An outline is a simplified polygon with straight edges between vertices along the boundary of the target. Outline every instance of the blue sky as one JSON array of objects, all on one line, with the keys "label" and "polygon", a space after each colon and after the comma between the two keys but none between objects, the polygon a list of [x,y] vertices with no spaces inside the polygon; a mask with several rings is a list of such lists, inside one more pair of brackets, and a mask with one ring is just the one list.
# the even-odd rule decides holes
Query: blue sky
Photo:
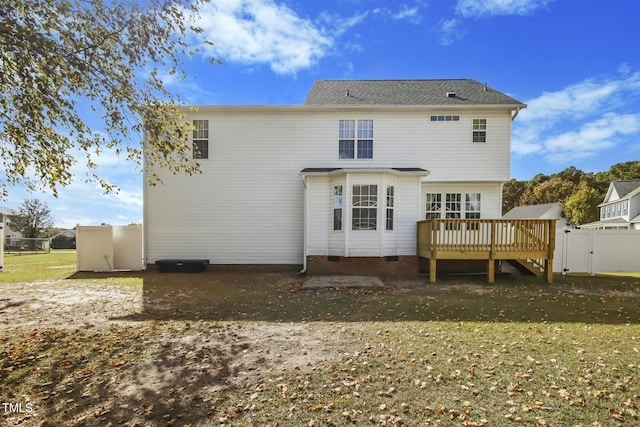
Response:
[{"label": "blue sky", "polygon": [[[215,44],[209,48],[196,39],[189,41],[222,61],[223,65],[212,65],[199,56],[184,62],[190,77],[182,83],[166,78],[167,86],[190,104],[301,104],[315,79],[397,79],[474,78],[529,105],[514,121],[511,177],[528,180],[538,173],[552,174],[572,165],[586,171],[604,171],[616,163],[640,159],[640,31],[637,21],[640,11],[640,1],[630,0],[607,2],[588,0],[344,0],[214,0],[201,11],[200,22],[206,38]],[[107,153],[100,159],[98,172],[120,185],[121,193],[104,196],[98,187],[79,180],[60,192],[59,200],[43,193],[28,193],[19,188],[10,188],[10,197],[3,204],[16,209],[25,197],[36,197],[48,203],[57,225],[125,224],[142,221],[142,178],[135,165]]]}]

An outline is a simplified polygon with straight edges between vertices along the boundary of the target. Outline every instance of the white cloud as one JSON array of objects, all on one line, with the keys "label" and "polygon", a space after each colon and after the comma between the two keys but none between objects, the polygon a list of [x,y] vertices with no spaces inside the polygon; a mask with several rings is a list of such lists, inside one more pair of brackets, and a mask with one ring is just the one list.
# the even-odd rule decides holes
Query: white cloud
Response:
[{"label": "white cloud", "polygon": [[571,131],[555,136],[550,137],[543,143],[548,158],[553,161],[563,161],[567,159],[577,159],[590,157],[600,152],[608,149],[616,145],[618,136],[633,134],[640,131],[640,116],[628,114],[626,115],[620,115],[613,113],[607,113],[602,117],[594,121],[583,124],[578,131]]},{"label": "white cloud", "polygon": [[439,32],[440,44],[447,46],[451,45],[463,39],[466,33],[463,29],[464,18],[480,18],[492,16],[524,16],[530,14],[537,10],[556,0],[458,0],[455,9],[455,14],[457,18],[447,19],[442,19],[436,29]]},{"label": "white cloud", "polygon": [[410,7],[405,4],[403,4],[398,12],[393,13],[392,16],[393,19],[399,21],[407,21],[414,24],[419,24],[422,20],[422,16],[420,12],[420,8],[416,6]]},{"label": "white cloud", "polygon": [[204,29],[203,37],[216,43],[213,47],[205,46],[207,53],[223,60],[251,64],[269,64],[272,70],[279,74],[294,74],[299,70],[311,67],[333,46],[334,40],[328,33],[324,32],[310,20],[299,17],[295,12],[286,6],[276,4],[270,0],[223,0],[204,4],[200,12],[201,18],[197,24]]},{"label": "white cloud", "polygon": [[[276,74],[295,74],[301,70],[311,68],[323,58],[333,52],[340,37],[351,28],[363,22],[366,18],[378,16],[416,24],[421,23],[420,7],[401,4],[398,10],[383,8],[356,12],[353,16],[345,17],[326,11],[321,12],[315,19],[301,16],[289,7],[272,0],[221,0],[214,2],[205,3],[199,12],[199,17],[195,22],[205,31],[196,42],[204,52],[223,61],[235,62],[247,65],[256,65],[267,64]],[[213,46],[202,44],[203,40],[213,41]]]},{"label": "white cloud", "polygon": [[439,40],[441,45],[448,46],[462,39],[465,35],[465,31],[461,27],[461,20],[453,18],[448,20],[444,19],[440,20],[437,30],[439,34]]},{"label": "white cloud", "polygon": [[597,155],[617,145],[627,136],[640,132],[640,114],[628,113],[635,108],[631,105],[640,93],[640,73],[627,74],[619,77],[602,80],[589,79],[579,83],[570,85],[560,91],[546,92],[536,98],[526,102],[528,107],[520,113],[514,124],[512,150],[515,155],[541,154],[550,161],[565,162]]},{"label": "white cloud", "polygon": [[463,17],[478,17],[500,15],[517,15],[522,16],[530,14],[534,11],[548,4],[554,0],[459,0],[456,6],[456,12]]}]

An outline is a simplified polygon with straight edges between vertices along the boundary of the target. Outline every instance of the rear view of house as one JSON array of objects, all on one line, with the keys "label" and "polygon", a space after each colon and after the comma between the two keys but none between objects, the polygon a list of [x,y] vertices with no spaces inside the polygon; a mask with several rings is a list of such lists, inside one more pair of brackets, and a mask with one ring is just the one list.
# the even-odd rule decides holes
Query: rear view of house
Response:
[{"label": "rear view of house", "polygon": [[200,162],[202,174],[196,176],[174,175],[159,169],[162,184],[145,188],[144,218],[146,263],[153,264],[162,259],[207,259],[212,264],[267,264],[298,265],[312,273],[416,274],[419,266],[416,248],[417,221],[436,218],[480,219],[501,217],[501,185],[509,179],[510,163],[511,123],[525,104],[474,80],[390,80],[368,81],[328,80],[315,83],[302,106],[201,106],[189,115],[196,128],[193,135],[194,155]]}]

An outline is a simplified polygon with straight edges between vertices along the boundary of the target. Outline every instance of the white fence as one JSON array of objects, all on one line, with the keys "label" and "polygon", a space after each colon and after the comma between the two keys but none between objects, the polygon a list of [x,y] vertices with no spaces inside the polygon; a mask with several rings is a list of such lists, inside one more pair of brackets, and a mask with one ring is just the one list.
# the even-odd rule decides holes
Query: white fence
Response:
[{"label": "white fence", "polygon": [[561,229],[557,231],[553,265],[555,273],[583,273],[590,274],[610,272],[640,272],[640,230],[629,230]]},{"label": "white fence", "polygon": [[77,226],[76,230],[77,266],[78,271],[86,271],[107,272],[119,270],[144,270],[143,259],[142,226],[138,225],[132,226]]}]

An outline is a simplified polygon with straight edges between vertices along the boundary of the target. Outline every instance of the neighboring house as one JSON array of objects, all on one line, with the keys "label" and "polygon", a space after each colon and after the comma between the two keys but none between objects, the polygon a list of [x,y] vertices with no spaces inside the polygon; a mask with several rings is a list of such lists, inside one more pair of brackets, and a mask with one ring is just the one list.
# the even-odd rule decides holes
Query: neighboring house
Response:
[{"label": "neighboring house", "polygon": [[640,229],[640,180],[615,180],[610,183],[608,190],[603,203],[598,206],[600,213],[600,221],[590,223],[581,225],[580,228],[606,229]]},{"label": "neighboring house", "polygon": [[504,219],[556,219],[556,229],[560,229],[567,226],[566,218],[563,217],[563,207],[558,203],[546,203],[548,204],[543,204],[520,206],[515,207],[504,215],[503,216]]},{"label": "neighboring house", "polygon": [[204,259],[213,264],[275,264],[298,265],[312,273],[334,272],[375,274],[417,271],[416,241],[417,221],[427,218],[501,218],[502,184],[510,178],[511,124],[525,104],[473,80],[444,80],[316,81],[302,106],[200,106],[197,111],[185,110],[196,127],[193,137],[194,151],[203,173],[195,176],[177,175],[157,169],[162,183],[144,189],[145,262],[150,265],[164,259]]},{"label": "neighboring house", "polygon": [[[76,249],[76,229],[70,229],[64,230],[56,229],[57,233],[49,239],[50,243],[50,247],[53,249]],[[53,229],[49,231],[54,231]]]},{"label": "neighboring house", "polygon": [[11,221],[11,217],[14,217],[18,214],[12,209],[4,207],[0,207],[0,215],[2,219],[2,223],[4,232],[5,243],[22,239],[22,235],[20,231],[16,231],[11,229],[10,225]]}]

